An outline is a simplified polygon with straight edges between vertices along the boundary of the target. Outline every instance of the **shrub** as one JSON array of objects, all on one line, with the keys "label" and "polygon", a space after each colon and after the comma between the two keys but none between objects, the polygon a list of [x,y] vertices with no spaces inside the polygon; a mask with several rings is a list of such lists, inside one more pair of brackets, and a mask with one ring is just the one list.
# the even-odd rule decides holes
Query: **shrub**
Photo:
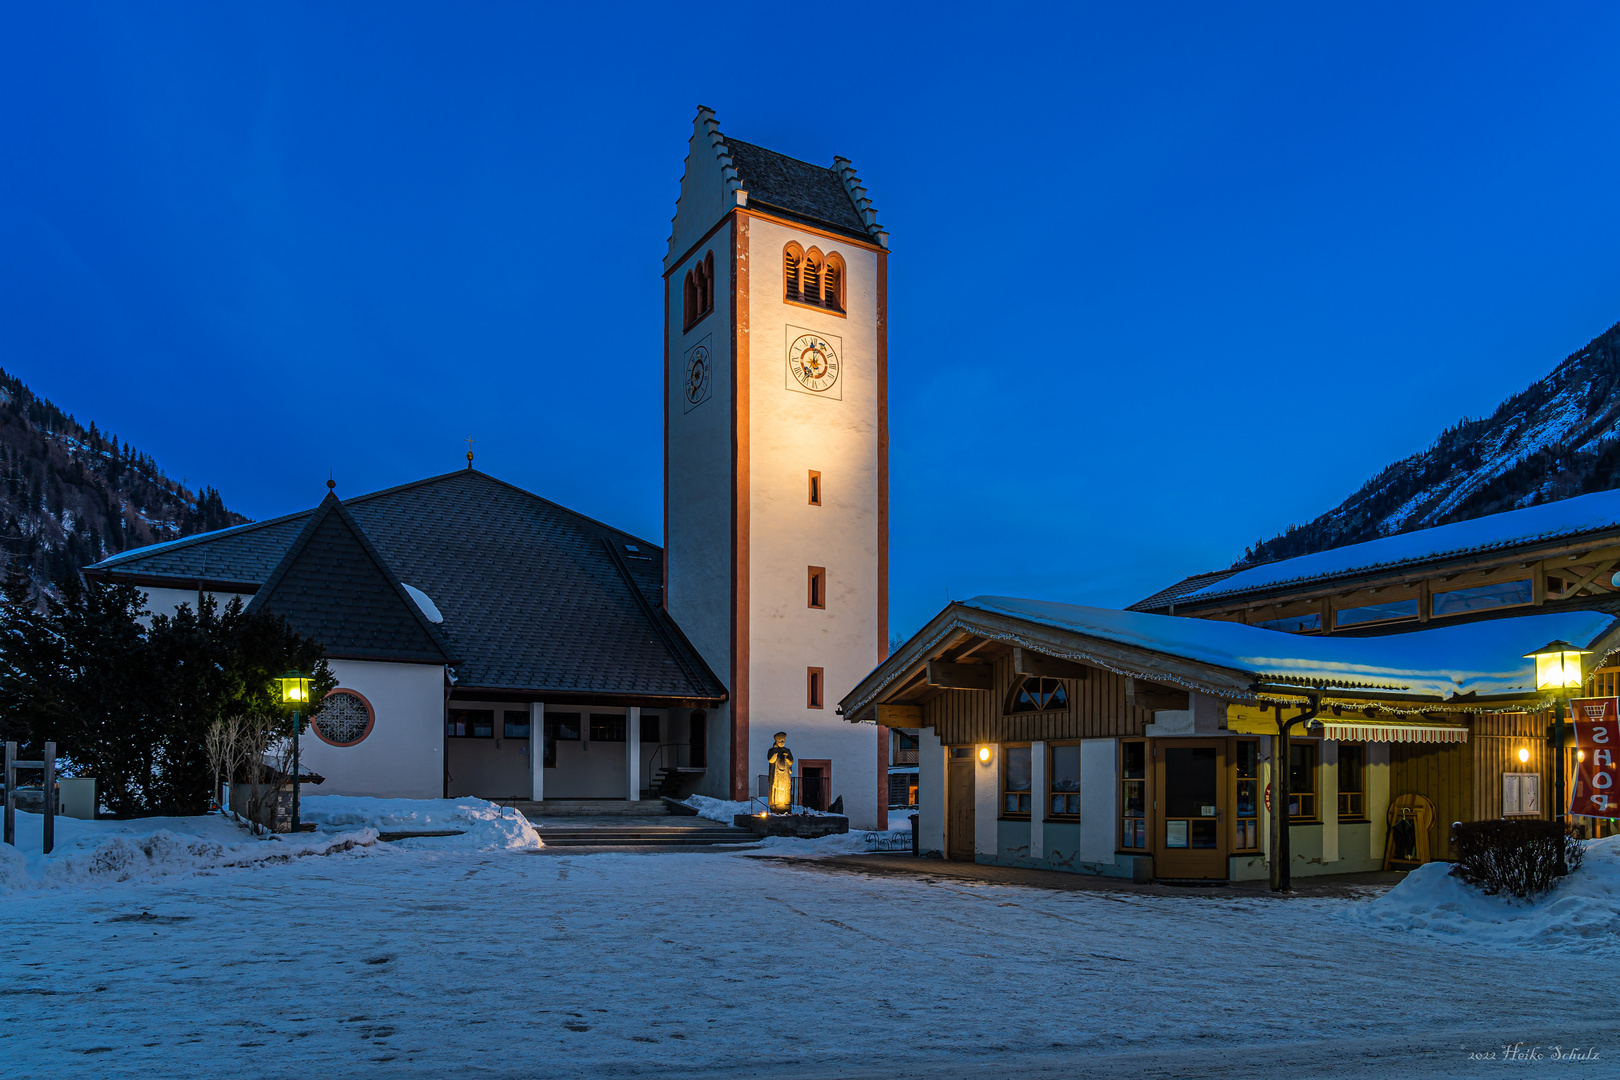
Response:
[{"label": "shrub", "polygon": [[1572,872],[1580,866],[1585,849],[1561,822],[1536,819],[1502,819],[1453,824],[1452,847],[1456,862],[1451,874],[1491,895],[1505,891],[1518,898],[1532,897],[1551,890],[1558,876],[1560,850],[1568,871]]}]

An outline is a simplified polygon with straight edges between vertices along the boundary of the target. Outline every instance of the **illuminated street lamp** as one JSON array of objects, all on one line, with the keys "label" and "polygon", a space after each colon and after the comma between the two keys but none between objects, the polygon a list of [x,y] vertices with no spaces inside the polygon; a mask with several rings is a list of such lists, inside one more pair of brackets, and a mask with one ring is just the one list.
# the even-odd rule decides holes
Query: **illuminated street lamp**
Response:
[{"label": "illuminated street lamp", "polygon": [[309,677],[301,672],[291,671],[277,677],[281,705],[292,708],[293,743],[293,797],[291,831],[297,834],[301,829],[300,806],[301,767],[300,754],[300,732],[302,717],[301,712],[309,707],[311,691]]},{"label": "illuminated street lamp", "polygon": [[[1565,740],[1565,703],[1571,691],[1579,691],[1584,683],[1581,657],[1591,651],[1577,648],[1562,640],[1556,640],[1524,656],[1535,661],[1537,690],[1554,694],[1555,713],[1551,739],[1554,749],[1554,785],[1555,807],[1554,820],[1562,824],[1566,819],[1564,744]],[[1562,843],[1559,852],[1559,875],[1567,873]]]}]

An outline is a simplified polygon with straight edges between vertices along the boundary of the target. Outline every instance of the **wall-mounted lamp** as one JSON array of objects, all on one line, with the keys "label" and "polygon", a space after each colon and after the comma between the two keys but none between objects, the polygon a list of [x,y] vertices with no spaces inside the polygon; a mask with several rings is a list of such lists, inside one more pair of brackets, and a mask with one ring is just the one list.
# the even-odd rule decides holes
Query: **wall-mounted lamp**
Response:
[{"label": "wall-mounted lamp", "polygon": [[991,759],[991,749],[987,746],[980,746],[978,753],[978,757],[981,764],[988,764]]},{"label": "wall-mounted lamp", "polygon": [[1518,759],[1522,765],[1528,763],[1530,756],[1530,752],[1528,748],[1521,747],[1517,753]]},{"label": "wall-mounted lamp", "polygon": [[1577,750],[1576,757],[1577,762],[1584,762],[1585,758],[1584,750]]}]

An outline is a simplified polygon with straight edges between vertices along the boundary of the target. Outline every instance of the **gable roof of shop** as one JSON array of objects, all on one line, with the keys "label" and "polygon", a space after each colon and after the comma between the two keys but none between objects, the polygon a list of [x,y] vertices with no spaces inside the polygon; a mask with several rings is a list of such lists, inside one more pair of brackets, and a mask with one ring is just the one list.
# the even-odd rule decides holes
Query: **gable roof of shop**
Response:
[{"label": "gable roof of shop", "polygon": [[1154,683],[1167,683],[1230,700],[1252,699],[1260,692],[1283,695],[1306,692],[1452,704],[1495,698],[1535,696],[1535,668],[1523,655],[1555,639],[1605,654],[1620,645],[1620,620],[1601,611],[1569,612],[1459,625],[1382,638],[1312,637],[1234,623],[1003,597],[985,596],[951,604],[856,687],[842,704],[847,719],[860,719],[881,695],[962,631]]},{"label": "gable roof of shop", "polygon": [[[476,470],[462,470],[342,501],[342,507],[395,581],[426,594],[444,621],[431,625],[456,665],[458,686],[544,693],[671,698],[705,703],[725,700],[724,687],[662,608],[662,549]],[[305,512],[125,552],[86,569],[87,576],[152,585],[254,592],[268,582],[317,511]]]},{"label": "gable roof of shop", "polygon": [[[1447,559],[1620,532],[1620,490],[1591,494],[1345,546],[1230,572],[1179,593],[1175,600],[1196,603],[1212,599]],[[1163,592],[1131,606],[1142,611]],[[1189,579],[1166,591],[1175,591],[1193,582]]]}]

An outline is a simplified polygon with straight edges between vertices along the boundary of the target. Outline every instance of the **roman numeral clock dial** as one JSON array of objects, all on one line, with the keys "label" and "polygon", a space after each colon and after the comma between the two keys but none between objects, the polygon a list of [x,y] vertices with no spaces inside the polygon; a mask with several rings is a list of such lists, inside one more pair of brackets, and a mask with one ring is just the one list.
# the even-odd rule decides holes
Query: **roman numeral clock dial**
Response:
[{"label": "roman numeral clock dial", "polygon": [[810,333],[802,333],[790,338],[787,357],[789,373],[799,386],[812,393],[823,394],[836,387],[840,374],[841,364],[836,344],[827,337]]}]

